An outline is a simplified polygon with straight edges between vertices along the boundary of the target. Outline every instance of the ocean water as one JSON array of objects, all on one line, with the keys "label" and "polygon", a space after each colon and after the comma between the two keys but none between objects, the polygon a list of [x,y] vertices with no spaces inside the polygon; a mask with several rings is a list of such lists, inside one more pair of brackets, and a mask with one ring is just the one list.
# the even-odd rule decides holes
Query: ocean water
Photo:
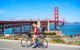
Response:
[{"label": "ocean water", "polygon": [[[66,23],[68,24],[64,24],[64,26],[60,26],[59,28],[63,34],[68,36],[73,35],[80,34],[80,23]],[[51,24],[50,26],[50,30],[54,30],[54,27],[53,26],[55,25]]]},{"label": "ocean water", "polygon": [[[67,24],[69,23],[65,24],[64,26],[60,26],[59,28],[63,34],[68,36],[78,34],[80,34],[80,23],[75,23],[77,24],[73,23],[69,24],[71,23]],[[12,34],[12,28],[8,28],[10,29],[5,29],[4,33],[7,34]],[[50,30],[54,30],[54,24],[50,24]]]}]

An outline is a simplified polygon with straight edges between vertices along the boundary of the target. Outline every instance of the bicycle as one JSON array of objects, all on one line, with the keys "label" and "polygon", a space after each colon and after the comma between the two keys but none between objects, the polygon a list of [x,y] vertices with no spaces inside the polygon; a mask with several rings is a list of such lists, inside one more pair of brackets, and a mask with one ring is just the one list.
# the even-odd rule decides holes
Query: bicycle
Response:
[{"label": "bicycle", "polygon": [[[36,43],[35,49],[37,47],[38,47],[41,48],[39,47],[46,48],[48,47],[48,42],[44,37],[42,34],[41,36],[37,37],[35,41]],[[31,47],[32,45],[32,34],[31,36],[28,34],[24,34],[23,37],[23,39],[21,39],[21,46],[24,47]]]}]

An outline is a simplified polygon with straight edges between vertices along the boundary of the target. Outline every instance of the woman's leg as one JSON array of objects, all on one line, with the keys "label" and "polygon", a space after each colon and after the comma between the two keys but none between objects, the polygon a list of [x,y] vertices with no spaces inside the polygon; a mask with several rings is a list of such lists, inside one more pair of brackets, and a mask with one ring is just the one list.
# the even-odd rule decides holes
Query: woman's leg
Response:
[{"label": "woman's leg", "polygon": [[32,41],[33,45],[35,43],[35,39],[36,37],[37,36],[33,35],[32,39],[33,43]]},{"label": "woman's leg", "polygon": [[37,47],[36,42],[36,35],[33,35],[33,39],[32,37],[33,42],[31,43],[33,43],[32,47],[35,48]]}]

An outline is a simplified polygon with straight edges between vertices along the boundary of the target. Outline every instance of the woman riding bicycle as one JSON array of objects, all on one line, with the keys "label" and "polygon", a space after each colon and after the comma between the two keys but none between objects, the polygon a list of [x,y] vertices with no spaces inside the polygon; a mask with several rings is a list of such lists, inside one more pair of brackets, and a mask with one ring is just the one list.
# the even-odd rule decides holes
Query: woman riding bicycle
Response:
[{"label": "woman riding bicycle", "polygon": [[32,37],[32,41],[34,41],[32,43],[34,48],[36,43],[36,41],[35,43],[36,38],[40,36],[39,30],[37,25],[34,23],[32,24],[34,25],[32,25],[34,29],[33,28],[33,33],[34,33]]},{"label": "woman riding bicycle", "polygon": [[33,32],[33,36],[31,33],[30,36],[32,37],[29,37],[29,35],[25,36],[21,41],[21,42],[22,47],[29,46],[27,47],[32,46],[33,48],[40,47],[45,47],[43,48],[48,47],[48,41],[45,39],[44,39],[43,35],[39,33],[38,26],[35,24],[32,25],[34,29]]}]

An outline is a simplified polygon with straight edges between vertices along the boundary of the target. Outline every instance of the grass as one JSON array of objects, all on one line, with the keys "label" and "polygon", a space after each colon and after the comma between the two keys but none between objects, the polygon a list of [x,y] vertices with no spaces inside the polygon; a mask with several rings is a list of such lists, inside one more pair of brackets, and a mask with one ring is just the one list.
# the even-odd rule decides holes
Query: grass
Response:
[{"label": "grass", "polygon": [[4,37],[4,35],[2,34],[0,34],[0,39],[3,39]]},{"label": "grass", "polygon": [[76,41],[74,44],[80,45],[80,41]]},{"label": "grass", "polygon": [[49,43],[63,43],[65,42],[61,39],[56,38],[56,39],[49,40]]}]

